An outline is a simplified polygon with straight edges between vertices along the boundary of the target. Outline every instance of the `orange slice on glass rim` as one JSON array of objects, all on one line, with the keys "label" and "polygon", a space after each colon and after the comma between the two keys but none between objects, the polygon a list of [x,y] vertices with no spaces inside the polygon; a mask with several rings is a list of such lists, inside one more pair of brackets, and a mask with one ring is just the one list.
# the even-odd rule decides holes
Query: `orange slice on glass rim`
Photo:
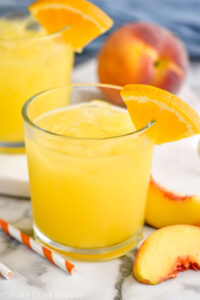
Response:
[{"label": "orange slice on glass rim", "polygon": [[113,24],[112,19],[96,6],[93,4],[85,0],[39,0],[30,5],[29,10],[34,17],[36,18],[43,28],[45,28],[48,33],[54,33],[59,31],[69,26],[69,28],[63,31],[63,36],[66,42],[70,44],[74,50],[78,51],[78,52],[92,40],[107,31]]},{"label": "orange slice on glass rim", "polygon": [[126,85],[121,92],[121,97],[123,98],[136,129],[140,129],[146,125],[151,121],[155,121],[155,143],[160,144],[174,141],[197,134],[200,134],[200,116],[185,102],[176,96],[164,90],[148,85],[133,84],[131,85]]}]

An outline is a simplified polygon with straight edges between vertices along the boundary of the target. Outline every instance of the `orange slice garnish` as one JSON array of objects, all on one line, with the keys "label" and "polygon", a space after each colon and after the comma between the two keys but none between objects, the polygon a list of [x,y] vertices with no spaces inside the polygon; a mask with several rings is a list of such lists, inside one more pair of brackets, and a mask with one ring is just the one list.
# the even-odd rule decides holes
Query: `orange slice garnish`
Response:
[{"label": "orange slice garnish", "polygon": [[136,128],[139,129],[143,127],[151,121],[156,121],[155,128],[155,143],[160,144],[174,141],[200,133],[200,117],[188,104],[176,96],[164,90],[148,85],[127,85],[121,90],[121,95],[128,109],[129,113]]},{"label": "orange slice garnish", "polygon": [[112,19],[103,12],[103,11],[93,4],[85,0],[38,0],[31,5],[29,9],[31,13],[46,30],[48,33],[52,33],[57,32],[68,26],[70,27],[64,31],[63,30],[63,35],[66,41],[72,46],[74,50],[79,51],[92,40],[107,31],[111,27],[113,23]]}]

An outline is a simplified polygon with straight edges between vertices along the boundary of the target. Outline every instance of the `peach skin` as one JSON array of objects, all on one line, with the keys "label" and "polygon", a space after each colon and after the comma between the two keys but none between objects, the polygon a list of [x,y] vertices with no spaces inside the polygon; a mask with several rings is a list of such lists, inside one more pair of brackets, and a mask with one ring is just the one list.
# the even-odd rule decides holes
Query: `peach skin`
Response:
[{"label": "peach skin", "polygon": [[151,178],[147,198],[146,214],[145,217],[146,223],[156,228],[160,228],[168,225],[179,224],[185,224],[200,225],[200,197],[191,195],[180,195],[177,193],[168,190],[156,183],[153,178]]},{"label": "peach skin", "polygon": [[136,280],[142,283],[154,285],[168,279],[177,277],[178,273],[190,269],[197,271],[200,269],[200,228],[192,225],[171,225],[157,230],[146,239],[141,246],[136,256],[133,267],[133,274]]},{"label": "peach skin", "polygon": [[[179,89],[185,77],[188,65],[188,55],[183,43],[168,30],[160,26],[151,23],[141,22],[136,22],[134,23],[130,23],[121,27],[111,34],[99,52],[98,61],[98,74],[100,82],[123,86],[127,84],[144,84],[153,85],[171,92],[176,93]],[[118,98],[114,97],[111,101],[115,103],[120,102],[123,106],[123,102]]]}]

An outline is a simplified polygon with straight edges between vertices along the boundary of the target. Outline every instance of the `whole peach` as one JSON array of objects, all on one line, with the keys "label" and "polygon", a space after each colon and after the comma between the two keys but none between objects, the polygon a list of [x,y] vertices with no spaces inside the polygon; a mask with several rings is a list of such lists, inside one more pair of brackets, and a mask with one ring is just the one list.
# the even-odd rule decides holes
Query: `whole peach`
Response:
[{"label": "whole peach", "polygon": [[[127,84],[137,83],[153,85],[171,92],[176,93],[181,86],[185,77],[188,65],[188,54],[181,40],[168,30],[160,26],[151,23],[141,22],[135,22],[123,26],[110,35],[101,49],[98,58],[98,74],[100,82],[123,86]],[[121,99],[115,96],[111,101],[121,103]]]}]

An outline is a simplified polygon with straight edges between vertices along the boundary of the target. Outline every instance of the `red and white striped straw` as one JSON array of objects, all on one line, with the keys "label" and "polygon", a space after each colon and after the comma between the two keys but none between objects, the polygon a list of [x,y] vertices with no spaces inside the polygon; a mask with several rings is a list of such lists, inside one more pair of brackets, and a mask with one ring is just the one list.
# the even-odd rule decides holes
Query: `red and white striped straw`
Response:
[{"label": "red and white striped straw", "polygon": [[12,237],[25,245],[43,257],[44,257],[60,268],[66,271],[70,274],[74,274],[77,270],[75,266],[56,253],[50,249],[44,246],[30,237],[2,219],[0,219],[0,229]]},{"label": "red and white striped straw", "polygon": [[0,275],[6,279],[11,279],[13,277],[13,273],[7,266],[0,262]]}]

